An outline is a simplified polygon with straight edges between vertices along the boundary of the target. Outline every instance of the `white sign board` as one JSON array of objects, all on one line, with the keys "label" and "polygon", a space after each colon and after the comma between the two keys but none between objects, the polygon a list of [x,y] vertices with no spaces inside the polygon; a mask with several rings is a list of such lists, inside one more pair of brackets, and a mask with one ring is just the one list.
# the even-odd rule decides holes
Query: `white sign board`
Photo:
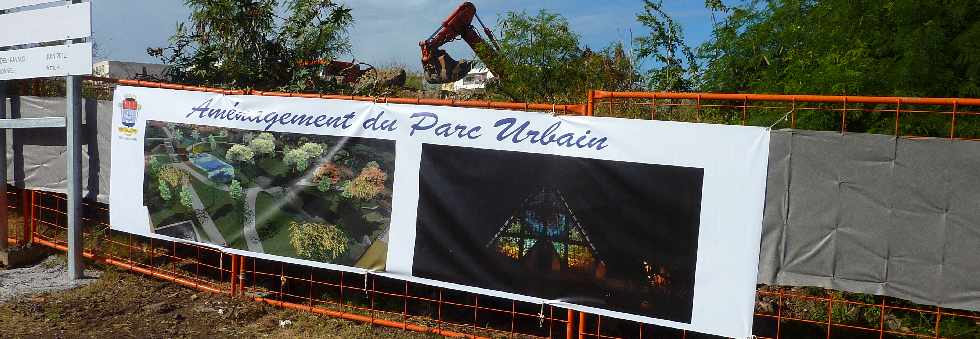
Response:
[{"label": "white sign board", "polygon": [[90,42],[81,44],[63,45],[4,51],[0,51],[0,79],[19,79],[69,75],[86,74],[90,72],[92,65],[92,47]]},{"label": "white sign board", "polygon": [[34,43],[61,41],[69,39],[90,37],[91,33],[91,3],[79,3],[64,6],[52,7],[0,15],[0,27],[4,27],[0,32],[0,46],[13,46]]},{"label": "white sign board", "polygon": [[528,112],[299,98],[243,96],[120,86],[115,89],[112,125],[110,215],[113,230],[182,242],[194,242],[236,254],[352,272],[377,274],[431,285],[730,337],[751,337],[770,134],[766,128],[541,114]]},{"label": "white sign board", "polygon": [[0,0],[0,10],[5,10],[17,8],[22,7],[30,6],[57,1],[58,0]]},{"label": "white sign board", "polygon": [[[86,2],[74,4],[20,11],[0,15],[0,47],[28,45],[42,43],[60,42],[72,39],[89,37],[91,33],[91,4]],[[4,80],[58,76],[91,74],[92,56],[92,44],[88,43],[70,44],[39,47],[32,47],[0,51],[0,80]],[[0,4],[0,8],[13,8],[45,3],[51,1],[28,1],[6,1]]]}]

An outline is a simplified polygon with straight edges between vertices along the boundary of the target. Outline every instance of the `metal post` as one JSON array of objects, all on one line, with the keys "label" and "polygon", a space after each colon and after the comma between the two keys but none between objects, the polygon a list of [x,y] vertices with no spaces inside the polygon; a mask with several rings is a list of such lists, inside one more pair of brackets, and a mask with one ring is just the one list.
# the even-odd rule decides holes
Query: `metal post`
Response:
[{"label": "metal post", "polygon": [[82,259],[83,246],[82,241],[81,216],[81,141],[80,135],[81,131],[81,80],[79,76],[69,75],[66,79],[66,124],[67,178],[66,182],[67,204],[68,252],[68,267],[69,279],[74,280],[82,278],[84,274]]},{"label": "metal post", "polygon": [[587,106],[585,111],[585,115],[588,116],[593,116],[594,114],[594,105],[595,91],[590,89],[587,93]]},{"label": "metal post", "polygon": [[[8,243],[9,231],[7,203],[8,199],[7,194],[7,170],[6,151],[7,129],[0,129],[0,252],[7,252],[8,248]],[[7,119],[6,104],[6,81],[0,81],[0,119]]]}]

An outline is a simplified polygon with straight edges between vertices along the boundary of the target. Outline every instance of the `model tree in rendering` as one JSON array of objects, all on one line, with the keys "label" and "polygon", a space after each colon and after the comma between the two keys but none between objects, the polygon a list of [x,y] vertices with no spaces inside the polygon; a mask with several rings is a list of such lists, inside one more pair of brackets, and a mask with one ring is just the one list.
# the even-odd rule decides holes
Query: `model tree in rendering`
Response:
[{"label": "model tree in rendering", "polygon": [[339,257],[347,251],[349,238],[345,232],[337,226],[325,224],[309,222],[296,222],[294,221],[289,223],[290,237],[290,243],[301,257],[312,260],[324,262],[330,262]]},{"label": "model tree in rendering", "polygon": [[175,129],[172,134],[173,141],[174,143],[179,145],[183,138],[183,134],[182,130],[178,129]]},{"label": "model tree in rendering", "polygon": [[158,179],[158,189],[160,196],[160,198],[164,200],[165,201],[169,201],[172,199],[172,195],[170,189],[170,188],[166,181],[162,179]]},{"label": "model tree in rendering", "polygon": [[298,148],[289,150],[284,152],[283,162],[292,169],[297,172],[302,172],[309,168],[311,161],[322,156],[323,151],[323,147],[316,143],[305,143]]},{"label": "model tree in rendering", "polygon": [[167,165],[169,166],[165,166],[160,170],[158,175],[159,179],[164,181],[171,187],[178,187],[186,176],[184,172],[177,168],[171,165]]},{"label": "model tree in rendering", "polygon": [[306,170],[309,165],[309,158],[306,152],[300,149],[293,149],[286,152],[283,158],[283,162],[293,170],[297,172],[301,172]]},{"label": "model tree in rendering", "polygon": [[253,151],[256,156],[264,156],[269,155],[274,153],[275,149],[275,137],[270,133],[264,132],[259,134],[249,142],[249,148]]},{"label": "model tree in rendering", "polygon": [[242,186],[238,180],[233,179],[229,185],[229,193],[232,199],[233,199],[241,205],[244,201],[245,195]]},{"label": "model tree in rendering", "polygon": [[185,207],[191,209],[193,208],[193,204],[192,195],[189,185],[183,185],[180,191],[180,204]]},{"label": "model tree in rendering", "polygon": [[387,179],[387,175],[379,166],[376,162],[369,162],[355,178],[345,183],[343,194],[345,197],[363,200],[367,200],[372,199],[383,191],[385,187],[385,182]]},{"label": "model tree in rendering", "polygon": [[242,163],[251,163],[253,160],[255,155],[254,151],[250,148],[246,146],[239,144],[235,144],[230,147],[226,153],[226,159],[230,161]]},{"label": "model tree in rendering", "polygon": [[301,145],[300,149],[307,153],[310,158],[316,158],[321,156],[323,152],[324,148],[320,144],[308,142]]}]

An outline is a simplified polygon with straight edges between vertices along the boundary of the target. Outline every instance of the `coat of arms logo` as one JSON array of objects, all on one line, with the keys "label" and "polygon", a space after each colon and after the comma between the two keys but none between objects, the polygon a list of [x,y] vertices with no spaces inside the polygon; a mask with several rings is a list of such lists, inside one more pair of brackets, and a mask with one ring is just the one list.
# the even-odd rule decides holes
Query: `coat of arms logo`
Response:
[{"label": "coat of arms logo", "polygon": [[121,122],[123,126],[118,128],[120,134],[128,137],[132,137],[139,131],[135,126],[138,119],[138,114],[140,109],[140,105],[137,101],[135,97],[127,96],[121,103]]}]

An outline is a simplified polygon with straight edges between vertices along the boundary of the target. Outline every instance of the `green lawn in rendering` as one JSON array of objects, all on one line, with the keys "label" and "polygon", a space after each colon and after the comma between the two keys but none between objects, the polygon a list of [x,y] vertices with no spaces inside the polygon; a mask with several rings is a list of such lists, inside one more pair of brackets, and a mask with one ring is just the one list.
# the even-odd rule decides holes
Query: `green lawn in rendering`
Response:
[{"label": "green lawn in rendering", "polygon": [[247,245],[242,237],[243,218],[240,208],[235,206],[236,204],[227,192],[221,190],[201,182],[192,176],[189,176],[190,183],[195,190],[218,229],[227,242],[229,247],[241,249],[247,249]]},{"label": "green lawn in rendering", "polygon": [[[270,215],[269,220],[257,220],[256,226],[262,239],[263,246],[266,253],[292,257],[297,257],[295,250],[290,243],[290,233],[288,224],[295,219],[288,209],[280,205],[282,201],[265,192],[259,192],[256,198],[256,216]],[[264,234],[264,229],[272,230],[273,234]]]}]

